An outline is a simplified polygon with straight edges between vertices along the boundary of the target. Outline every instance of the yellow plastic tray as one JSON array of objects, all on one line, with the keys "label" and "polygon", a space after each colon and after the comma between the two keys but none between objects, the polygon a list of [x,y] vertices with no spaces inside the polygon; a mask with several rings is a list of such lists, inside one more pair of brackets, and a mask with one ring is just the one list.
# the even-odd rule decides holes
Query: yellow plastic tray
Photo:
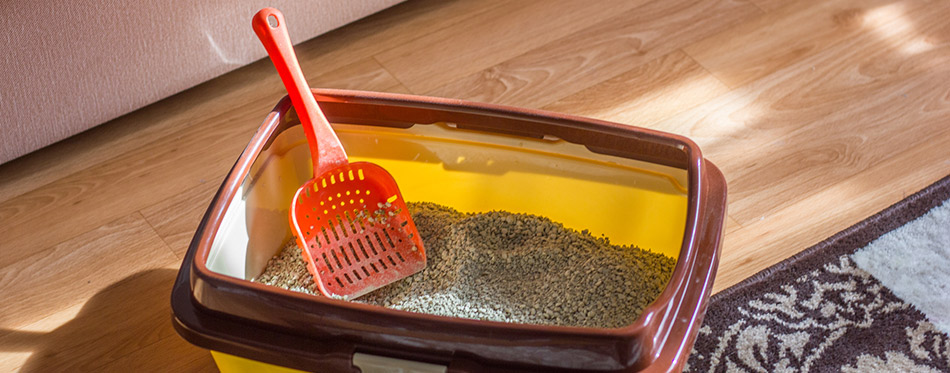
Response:
[{"label": "yellow plastic tray", "polygon": [[[687,197],[685,170],[648,163],[596,154],[581,146],[554,139],[533,139],[452,129],[446,124],[416,126],[411,129],[368,128],[364,126],[334,125],[351,161],[369,161],[380,165],[393,175],[407,201],[427,201],[449,206],[463,212],[479,212],[501,210],[545,216],[570,228],[609,238],[613,244],[632,245],[676,258],[681,248],[686,221]],[[282,137],[294,140],[285,143],[275,142],[281,149],[269,155],[274,159],[259,160],[261,174],[278,173],[283,183],[292,183],[294,188],[310,177],[309,151],[300,127],[289,128]],[[221,372],[298,372],[293,370],[219,352],[211,353]],[[275,212],[275,225],[285,218],[286,206],[282,212]],[[277,209],[290,200],[269,202]],[[271,188],[275,186],[256,185],[250,188]]]}]

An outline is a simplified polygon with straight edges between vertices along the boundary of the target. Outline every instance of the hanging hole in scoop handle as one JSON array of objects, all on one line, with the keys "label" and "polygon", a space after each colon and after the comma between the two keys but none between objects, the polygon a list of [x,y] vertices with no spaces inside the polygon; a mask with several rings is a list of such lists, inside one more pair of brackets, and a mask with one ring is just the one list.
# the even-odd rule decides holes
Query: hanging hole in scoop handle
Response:
[{"label": "hanging hole in scoop handle", "polygon": [[347,157],[339,141],[319,107],[299,66],[289,35],[283,15],[279,10],[272,8],[263,8],[252,19],[252,26],[277,70],[302,123],[309,145],[313,162],[315,177],[336,166],[347,163]]}]

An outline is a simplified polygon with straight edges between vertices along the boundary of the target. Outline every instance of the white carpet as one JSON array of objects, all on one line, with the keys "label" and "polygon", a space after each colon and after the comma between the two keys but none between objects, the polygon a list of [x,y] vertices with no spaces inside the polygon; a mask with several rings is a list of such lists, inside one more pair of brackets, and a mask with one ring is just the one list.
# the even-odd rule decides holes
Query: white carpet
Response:
[{"label": "white carpet", "polygon": [[950,334],[950,199],[919,218],[897,229],[886,234],[854,253],[852,257],[857,266],[871,274],[904,301],[912,305],[927,316],[930,322],[944,332]]}]

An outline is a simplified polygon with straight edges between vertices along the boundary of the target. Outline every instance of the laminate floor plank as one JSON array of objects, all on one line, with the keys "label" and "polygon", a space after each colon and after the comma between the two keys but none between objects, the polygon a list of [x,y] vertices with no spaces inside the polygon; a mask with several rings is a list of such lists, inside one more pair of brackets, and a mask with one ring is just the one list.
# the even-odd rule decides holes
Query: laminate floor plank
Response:
[{"label": "laminate floor plank", "polygon": [[[500,63],[472,73],[460,79],[425,93],[430,95],[526,107],[540,107],[652,62],[680,48],[725,29],[731,25],[760,14],[758,9],[746,2],[732,1],[672,1],[653,1],[615,15],[583,30],[555,40]],[[615,94],[624,98],[628,93],[599,89],[600,96]]]},{"label": "laminate floor plank", "polygon": [[[169,296],[176,272],[174,268],[154,268],[132,273],[101,289],[80,305],[52,315],[31,325],[26,325],[24,330],[39,329],[44,331],[30,333],[15,330],[0,337],[0,347],[10,344],[19,344],[23,350],[33,351],[31,355],[19,368],[26,371],[103,371],[104,367],[127,356],[140,356],[144,354],[163,357],[162,361],[146,358],[134,363],[143,369],[150,366],[149,370],[164,370],[165,366],[154,363],[199,359],[196,349],[180,338],[171,325]],[[192,359],[178,355],[176,350],[192,351]],[[163,345],[175,346],[175,349],[156,349],[155,344],[163,341]],[[0,368],[17,368],[3,365],[8,359],[0,359]]]},{"label": "laminate floor plank", "polygon": [[684,50],[730,88],[740,87],[814,55],[825,53],[827,47],[871,30],[895,26],[889,24],[902,12],[927,7],[928,1],[863,0],[843,1],[802,1],[790,3],[786,6],[688,46]]},{"label": "laminate floor plank", "polygon": [[[935,133],[946,127],[950,114],[946,77],[950,71],[950,40],[944,14],[928,7],[892,17],[889,22],[882,22],[879,33],[874,29],[831,46],[825,52],[803,60],[660,123],[652,127],[686,135],[699,143],[705,155],[725,171],[730,189],[730,213],[739,223],[744,225],[840,180],[856,174],[894,154],[911,149],[933,139],[929,136],[907,136],[908,133]],[[907,53],[905,47],[924,42],[918,52]],[[917,27],[900,27],[910,21]]]},{"label": "laminate floor plank", "polygon": [[[832,185],[809,194],[806,198],[789,204],[767,217],[731,231],[728,226],[713,292],[720,291],[829,237],[899,201],[950,174],[950,155],[946,150],[950,140],[950,130],[937,134],[938,141],[931,141],[895,155],[856,175],[838,180]],[[801,224],[802,219],[808,219],[808,224]]]},{"label": "laminate floor plank", "polygon": [[682,51],[678,50],[620,75],[547,105],[542,109],[613,121],[620,123],[646,127],[701,104],[728,92],[728,88]]},{"label": "laminate floor plank", "polygon": [[56,311],[79,303],[131,273],[164,267],[180,261],[151,228],[137,211],[48,249],[33,251],[29,245],[22,246],[26,253],[21,260],[0,267],[0,293],[4,299],[17,301],[0,303],[0,328],[15,328],[42,319],[45,312],[52,310]]},{"label": "laminate floor plank", "polygon": [[403,84],[415,93],[428,92],[448,82],[502,62],[549,42],[565,37],[640,4],[645,1],[606,0],[595,3],[573,0],[536,1],[513,1],[461,20],[450,28],[442,29],[375,55],[376,59]]},{"label": "laminate floor plank", "polygon": [[140,211],[146,220],[179,259],[183,259],[200,221],[223,180],[226,175],[222,174],[217,177],[209,178],[199,185],[166,199],[160,201],[153,205],[144,208]]}]

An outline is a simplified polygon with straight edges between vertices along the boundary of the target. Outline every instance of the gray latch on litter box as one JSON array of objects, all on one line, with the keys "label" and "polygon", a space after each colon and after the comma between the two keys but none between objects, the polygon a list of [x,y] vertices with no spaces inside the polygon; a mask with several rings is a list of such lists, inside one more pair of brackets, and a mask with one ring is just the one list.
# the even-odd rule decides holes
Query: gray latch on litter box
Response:
[{"label": "gray latch on litter box", "polygon": [[448,370],[446,366],[380,356],[360,353],[354,353],[352,361],[354,367],[358,367],[362,373],[444,373]]}]

